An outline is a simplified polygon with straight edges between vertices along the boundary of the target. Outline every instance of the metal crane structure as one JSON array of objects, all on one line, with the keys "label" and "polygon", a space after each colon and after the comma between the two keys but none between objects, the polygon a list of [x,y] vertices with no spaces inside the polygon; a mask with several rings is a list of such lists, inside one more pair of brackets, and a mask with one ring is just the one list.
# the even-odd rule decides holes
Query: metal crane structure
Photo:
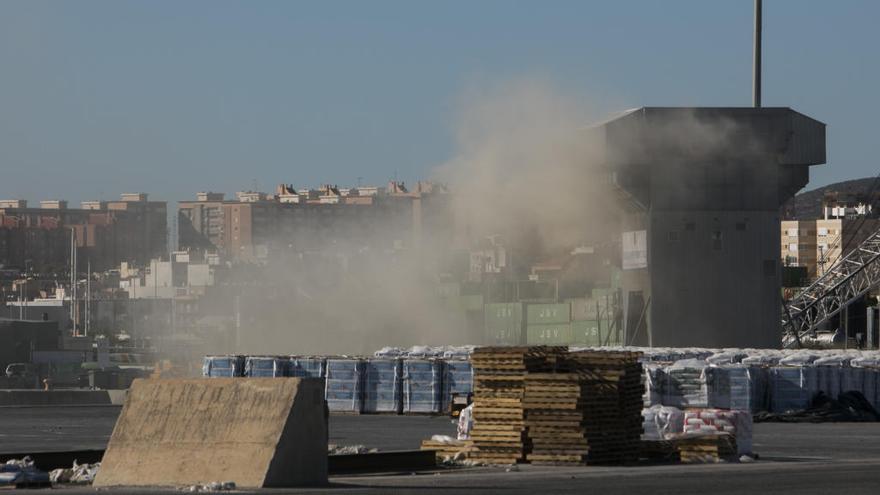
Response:
[{"label": "metal crane structure", "polygon": [[880,229],[867,237],[861,244],[841,258],[812,284],[799,294],[786,305],[782,313],[783,347],[789,348],[801,345],[801,340],[815,330],[817,326],[838,314],[846,307],[862,297],[872,289],[880,286]]}]

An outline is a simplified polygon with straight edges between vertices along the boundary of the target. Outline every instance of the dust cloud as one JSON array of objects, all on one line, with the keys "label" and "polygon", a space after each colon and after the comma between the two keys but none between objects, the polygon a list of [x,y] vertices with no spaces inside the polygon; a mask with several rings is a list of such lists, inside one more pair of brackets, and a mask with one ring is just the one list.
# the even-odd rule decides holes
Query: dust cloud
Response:
[{"label": "dust cloud", "polygon": [[[453,159],[434,168],[429,179],[448,186],[447,200],[434,203],[432,217],[448,219],[423,228],[418,234],[401,229],[398,222],[376,222],[367,233],[350,227],[317,252],[276,257],[266,267],[253,267],[233,276],[237,294],[234,337],[223,344],[213,343],[206,352],[232,352],[254,354],[367,354],[386,346],[481,344],[483,336],[453,302],[437,293],[441,280],[467,277],[468,249],[491,235],[500,240],[515,263],[510,279],[527,279],[529,265],[544,258],[569,253],[574,247],[608,242],[617,220],[608,177],[602,170],[601,156],[585,125],[595,120],[586,101],[566,94],[545,81],[522,80],[468,91],[463,98],[455,125],[456,151]],[[390,249],[394,241],[401,241],[405,249]],[[297,236],[322,235],[317,232],[299,232]],[[368,246],[359,236],[368,235],[371,240]]]}]

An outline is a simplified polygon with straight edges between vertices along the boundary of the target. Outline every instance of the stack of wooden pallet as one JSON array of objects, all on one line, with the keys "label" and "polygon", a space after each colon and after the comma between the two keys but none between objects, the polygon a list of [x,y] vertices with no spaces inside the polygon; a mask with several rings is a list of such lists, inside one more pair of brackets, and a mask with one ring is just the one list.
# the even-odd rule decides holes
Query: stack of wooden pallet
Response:
[{"label": "stack of wooden pallet", "polygon": [[528,438],[533,450],[526,456],[529,462],[537,464],[580,464],[586,461],[589,450],[589,446],[584,425],[585,418],[584,407],[588,394],[582,374],[576,373],[536,373],[527,375],[525,382],[524,406]]},{"label": "stack of wooden pallet", "polygon": [[642,420],[641,416],[642,398],[640,353],[620,351],[584,351],[567,354],[559,366],[561,374],[567,372],[578,377],[582,396],[578,406],[582,418],[581,429],[586,439],[589,451],[586,461],[591,464],[616,464],[637,462],[640,454],[640,438],[642,431]]},{"label": "stack of wooden pallet", "polygon": [[523,402],[525,391],[525,380],[528,373],[545,373],[553,370],[558,360],[567,350],[563,347],[504,347],[478,347],[471,355],[474,385],[474,426],[470,434],[475,448],[467,455],[470,459],[495,464],[511,464],[524,461],[530,448],[526,430]]},{"label": "stack of wooden pallet", "polygon": [[716,434],[690,435],[686,434],[673,440],[678,450],[680,457],[682,463],[715,463],[730,459],[736,459],[737,447],[735,437],[727,433],[718,433]]},{"label": "stack of wooden pallet", "polygon": [[678,448],[675,442],[670,440],[641,440],[640,458],[653,462],[678,462],[680,459]]},{"label": "stack of wooden pallet", "polygon": [[450,458],[454,458],[460,454],[467,456],[473,448],[473,442],[470,440],[461,440],[439,441],[431,439],[422,441],[420,450],[434,450],[438,460],[442,461]]}]

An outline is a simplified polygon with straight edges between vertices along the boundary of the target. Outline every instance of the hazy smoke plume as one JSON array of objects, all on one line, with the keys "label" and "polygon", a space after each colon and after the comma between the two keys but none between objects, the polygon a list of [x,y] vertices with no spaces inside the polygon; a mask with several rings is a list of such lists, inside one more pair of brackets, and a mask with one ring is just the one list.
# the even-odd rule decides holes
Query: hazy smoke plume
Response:
[{"label": "hazy smoke plume", "polygon": [[[550,84],[528,80],[472,91],[464,97],[455,129],[457,148],[454,160],[437,167],[430,179],[448,184],[455,227],[447,231],[425,229],[421,246],[397,252],[360,248],[358,239],[339,239],[319,254],[291,257],[249,274],[254,283],[242,290],[240,328],[236,342],[207,351],[278,354],[369,353],[384,346],[479,344],[483,335],[468,335],[461,311],[452,311],[437,294],[438,276],[454,248],[466,248],[489,236],[498,236],[522,269],[541,258],[570,252],[574,246],[607,241],[614,216],[606,176],[601,172],[599,156],[587,138],[584,125],[592,120],[584,101],[565,96]],[[371,235],[400,236],[392,230]]]},{"label": "hazy smoke plume", "polygon": [[438,168],[436,178],[449,183],[456,196],[454,207],[458,224],[472,240],[484,235],[501,235],[511,251],[531,259],[571,249],[580,244],[607,240],[607,226],[614,216],[607,176],[601,169],[600,147],[586,127],[595,120],[585,100],[566,94],[547,82],[526,80],[506,84],[484,91],[473,91],[466,97],[457,131],[458,154],[454,160]]}]

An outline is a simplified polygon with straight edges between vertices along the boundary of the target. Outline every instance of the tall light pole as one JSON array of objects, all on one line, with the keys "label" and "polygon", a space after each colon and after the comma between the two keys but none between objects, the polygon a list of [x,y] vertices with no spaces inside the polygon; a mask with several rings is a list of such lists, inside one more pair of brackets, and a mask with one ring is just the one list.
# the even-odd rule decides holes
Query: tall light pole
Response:
[{"label": "tall light pole", "polygon": [[754,0],[754,22],[753,63],[753,105],[756,109],[761,107],[761,84],[762,76],[761,72],[762,66],[762,11],[762,0]]}]

